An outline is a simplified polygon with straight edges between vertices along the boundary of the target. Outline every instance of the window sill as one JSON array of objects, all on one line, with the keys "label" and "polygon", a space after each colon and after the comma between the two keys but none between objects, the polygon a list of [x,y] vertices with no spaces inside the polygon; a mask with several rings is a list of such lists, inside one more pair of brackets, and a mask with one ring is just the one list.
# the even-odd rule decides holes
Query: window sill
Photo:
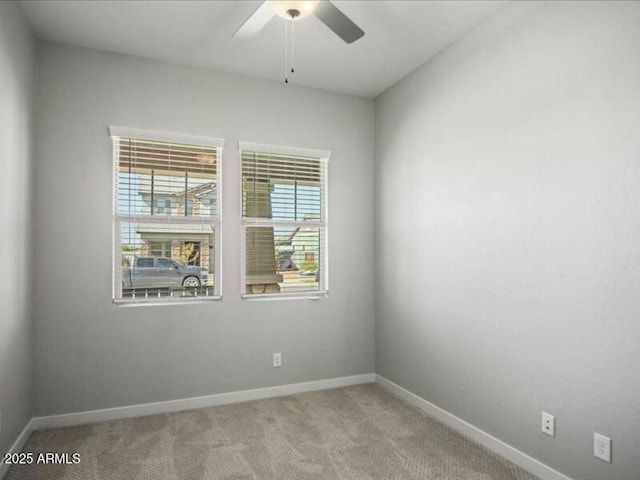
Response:
[{"label": "window sill", "polygon": [[185,305],[217,302],[222,303],[222,296],[196,297],[188,297],[184,298],[176,297],[165,300],[160,299],[138,300],[140,299],[133,300],[113,299],[112,302],[115,307],[131,307],[150,306]]},{"label": "window sill", "polygon": [[306,300],[317,301],[328,297],[328,291],[321,291],[319,292],[310,292],[288,293],[253,294],[242,294],[241,296],[242,300],[256,301],[265,300],[275,301],[278,300]]}]

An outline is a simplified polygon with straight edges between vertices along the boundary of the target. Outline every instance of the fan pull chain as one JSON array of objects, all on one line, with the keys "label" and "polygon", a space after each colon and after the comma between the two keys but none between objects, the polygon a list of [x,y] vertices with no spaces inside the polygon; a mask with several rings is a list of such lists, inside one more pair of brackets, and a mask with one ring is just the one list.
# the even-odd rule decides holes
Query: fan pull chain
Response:
[{"label": "fan pull chain", "polygon": [[293,20],[291,23],[291,67],[290,71],[293,75],[294,71],[294,27],[295,23]]},{"label": "fan pull chain", "polygon": [[285,76],[284,80],[285,84],[288,84],[288,68],[289,70],[288,63],[288,36],[289,38],[288,31],[288,21],[285,21]]}]

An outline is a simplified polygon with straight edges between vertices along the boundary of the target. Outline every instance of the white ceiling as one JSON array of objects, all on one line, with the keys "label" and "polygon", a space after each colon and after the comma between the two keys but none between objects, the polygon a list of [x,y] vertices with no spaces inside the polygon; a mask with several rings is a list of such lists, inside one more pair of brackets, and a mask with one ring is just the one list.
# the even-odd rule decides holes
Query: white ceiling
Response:
[{"label": "white ceiling", "polygon": [[[256,37],[249,39],[232,38],[232,34],[257,7],[261,1],[38,1],[28,0],[21,3],[29,22],[38,38],[64,43],[123,53],[283,82],[284,70],[284,20],[276,16]],[[375,97],[438,52],[459,38],[508,2],[494,1],[380,1],[346,1],[334,0],[335,4],[366,32],[365,37],[350,45],[345,43],[315,17],[299,21],[295,26],[295,74],[290,78],[290,83],[367,97]]]}]

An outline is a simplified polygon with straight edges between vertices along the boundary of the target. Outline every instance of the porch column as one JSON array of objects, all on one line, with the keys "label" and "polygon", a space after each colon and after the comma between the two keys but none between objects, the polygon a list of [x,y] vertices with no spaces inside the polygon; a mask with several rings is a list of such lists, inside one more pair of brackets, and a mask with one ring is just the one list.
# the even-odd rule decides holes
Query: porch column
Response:
[{"label": "porch column", "polygon": [[[245,254],[246,264],[246,293],[268,293],[281,292],[278,282],[282,282],[283,276],[276,273],[276,264],[274,238],[274,231],[272,227],[246,227],[246,250]],[[267,182],[252,182],[245,182],[246,199],[244,216],[252,218],[272,218],[270,192],[271,194],[271,185]]]}]

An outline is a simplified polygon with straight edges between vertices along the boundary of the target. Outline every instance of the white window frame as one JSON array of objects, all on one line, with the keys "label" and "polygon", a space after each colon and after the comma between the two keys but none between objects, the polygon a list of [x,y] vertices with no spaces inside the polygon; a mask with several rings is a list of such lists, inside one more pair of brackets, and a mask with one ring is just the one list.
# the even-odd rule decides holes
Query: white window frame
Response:
[{"label": "white window frame", "polygon": [[[169,132],[147,130],[117,126],[109,126],[108,131],[112,141],[112,163],[113,179],[112,202],[113,208],[112,231],[113,235],[112,252],[112,302],[116,306],[165,305],[188,304],[213,301],[220,301],[222,297],[222,271],[221,267],[222,247],[222,162],[225,140],[220,138],[199,136]],[[160,298],[150,297],[127,299],[122,299],[122,255],[120,226],[122,222],[131,221],[131,216],[118,214],[118,161],[116,147],[116,141],[119,137],[132,138],[143,140],[214,147],[218,148],[217,183],[216,189],[218,212],[216,217],[208,219],[206,223],[212,225],[214,229],[214,272],[215,286],[213,295],[193,297],[164,297]],[[172,223],[194,224],[194,217],[182,217],[176,215],[171,218]],[[158,215],[135,215],[136,221],[158,222]]]},{"label": "white window frame", "polygon": [[[327,297],[329,293],[329,270],[328,266],[329,252],[328,238],[329,234],[328,207],[329,188],[328,177],[328,166],[332,151],[327,150],[288,146],[282,146],[242,141],[238,141],[238,151],[240,163],[240,168],[242,172],[242,151],[251,151],[284,155],[319,158],[324,168],[324,193],[321,204],[321,221],[296,221],[255,218],[245,219],[243,209],[243,180],[241,171],[240,176],[240,207],[241,229],[240,237],[241,259],[241,299],[246,300],[267,300],[300,299],[318,300]],[[309,228],[318,228],[320,233],[319,257],[321,257],[320,266],[320,290],[315,291],[245,294],[246,282],[246,235],[247,227],[297,227],[302,224]]]}]

